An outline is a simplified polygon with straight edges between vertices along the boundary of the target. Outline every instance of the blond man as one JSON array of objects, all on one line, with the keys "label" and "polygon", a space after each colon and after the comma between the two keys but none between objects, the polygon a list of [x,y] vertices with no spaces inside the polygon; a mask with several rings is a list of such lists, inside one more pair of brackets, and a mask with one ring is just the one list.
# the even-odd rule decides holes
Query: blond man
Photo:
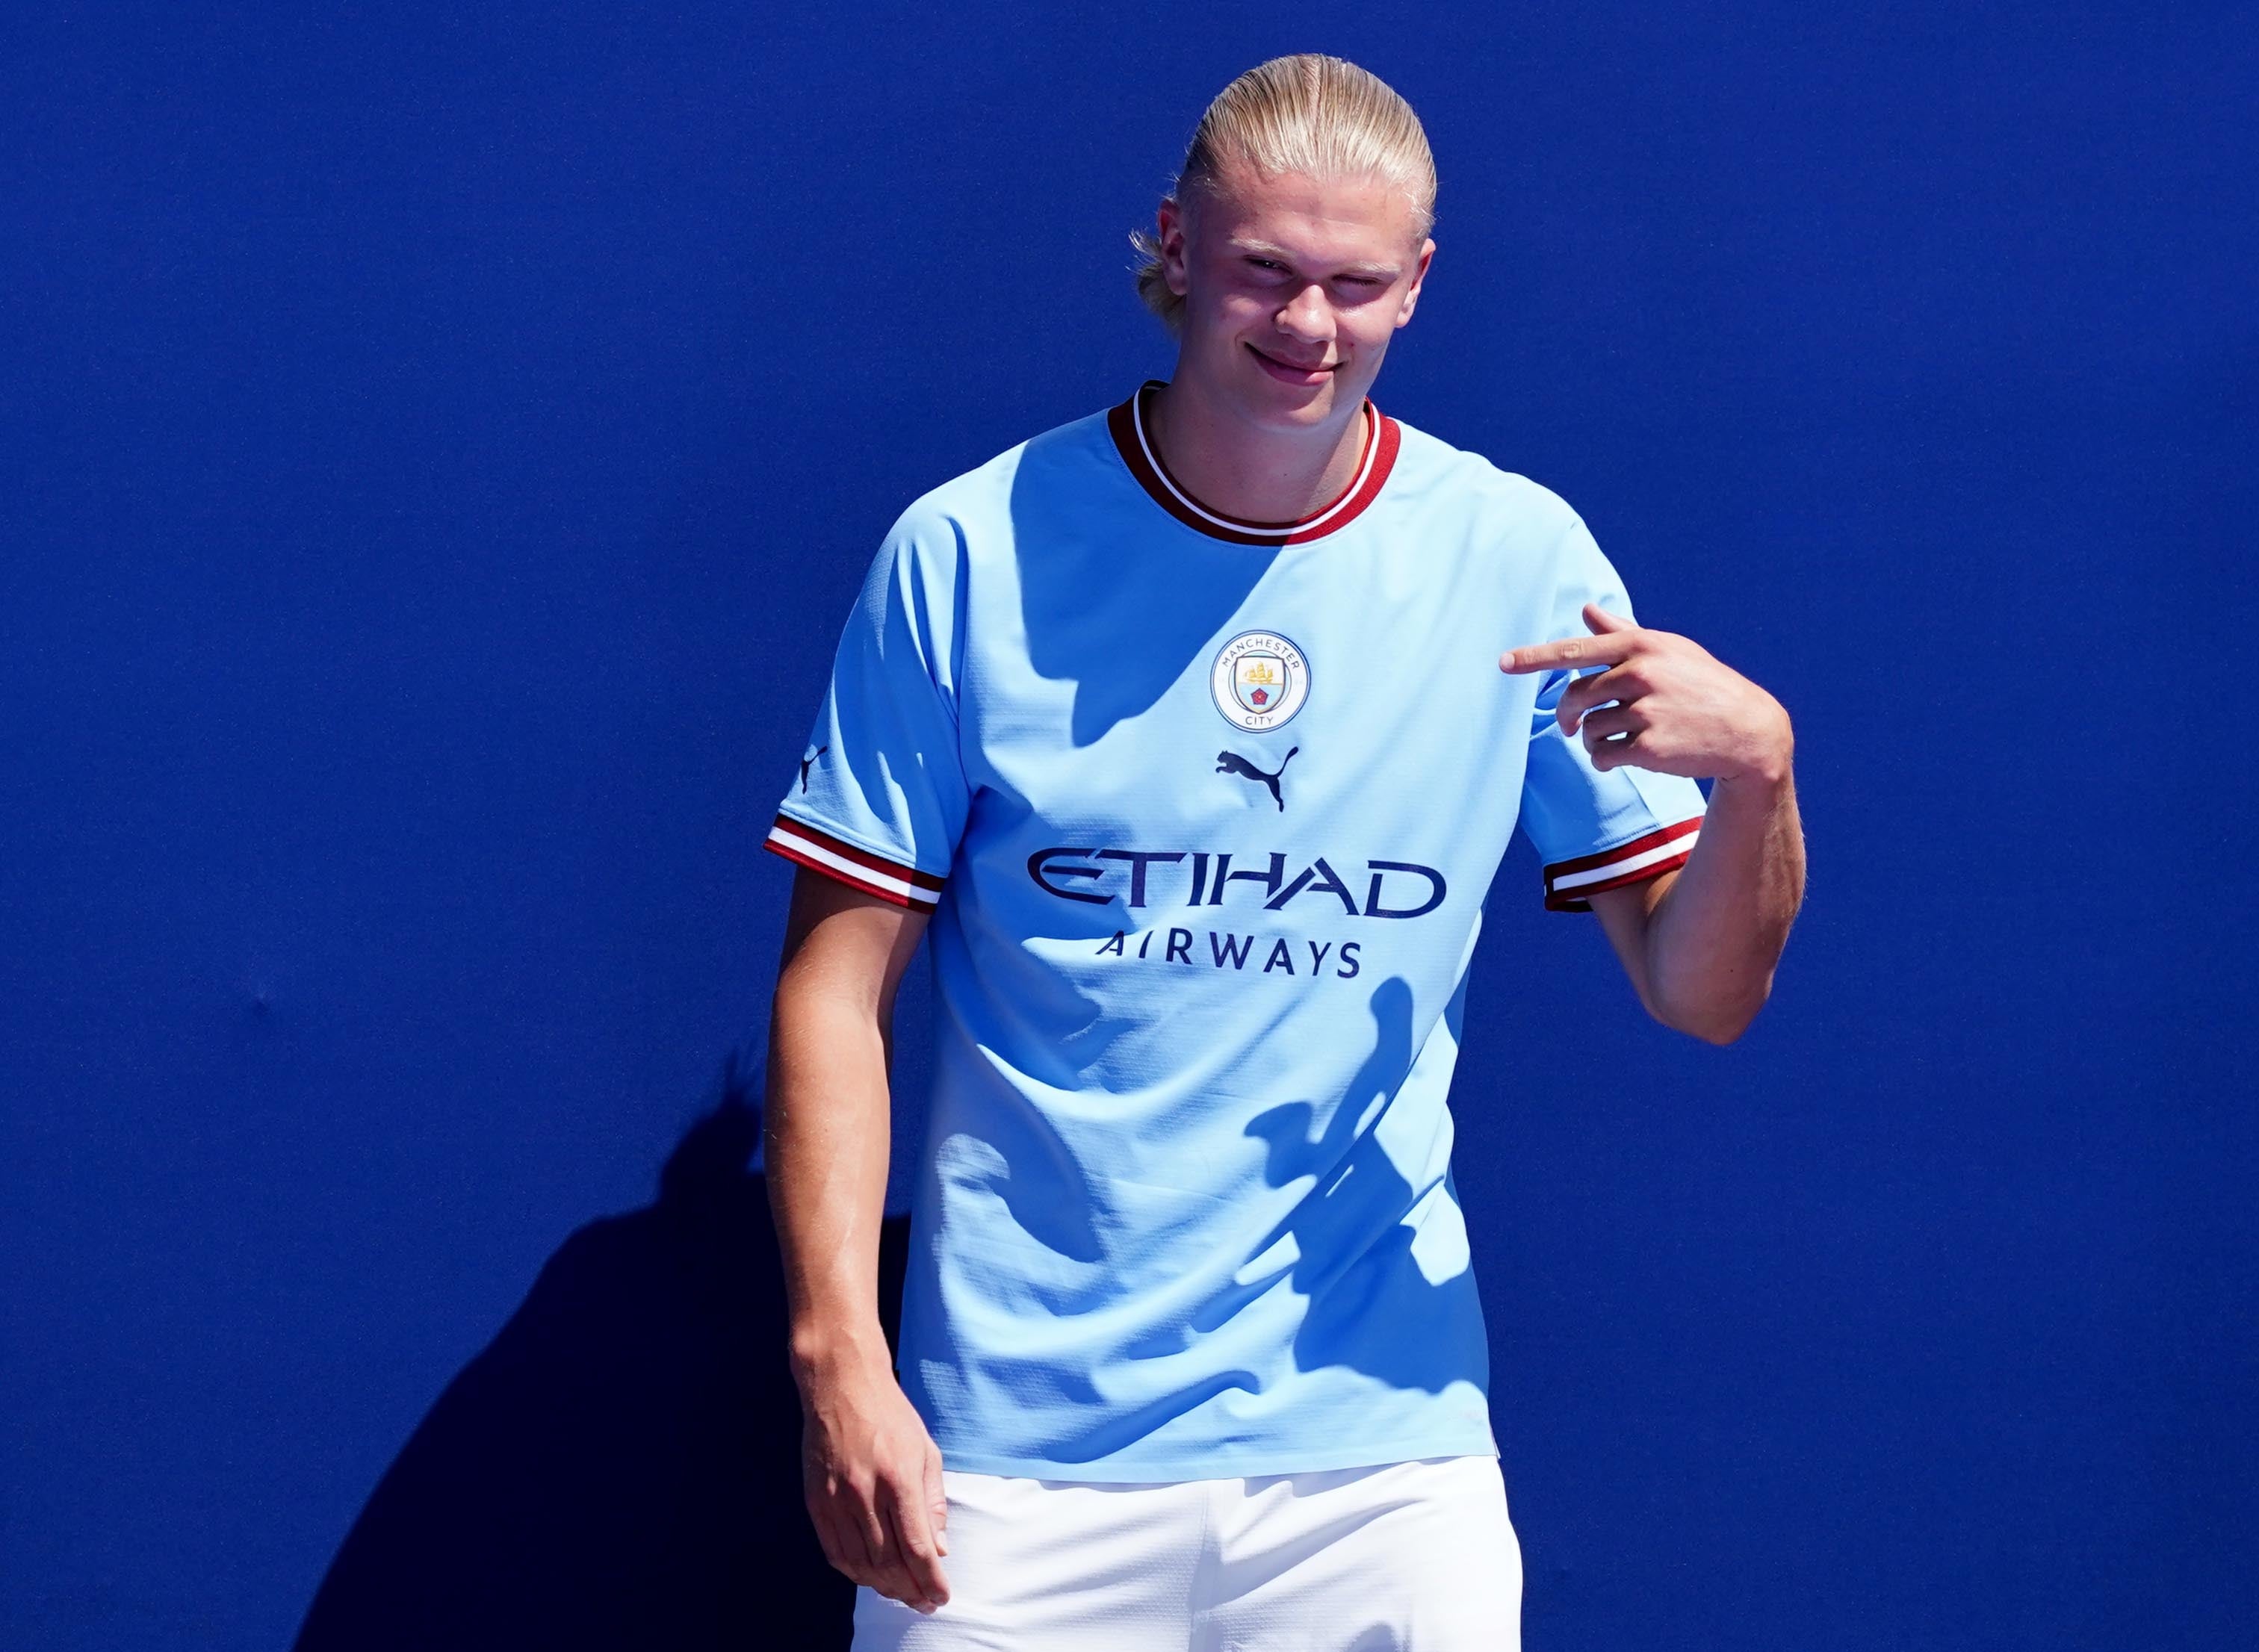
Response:
[{"label": "blond man", "polygon": [[[767,846],[799,864],[773,1018],[768,1164],[792,1305],[791,1356],[804,1401],[807,1507],[831,1563],[857,1581],[856,1648],[1464,1650],[1518,1647],[1521,1571],[1487,1410],[1487,1346],[1450,1164],[1450,1088],[1483,900],[1517,823],[1538,849],[1547,908],[1597,914],[1643,1007],[1661,1022],[1717,1044],[1737,1038],[1766,999],[1803,884],[1788,716],[1776,700],[1685,637],[1636,625],[1621,581],[1575,512],[1549,490],[1379,412],[1370,394],[1393,334],[1412,320],[1431,261],[1436,172],[1420,123],[1393,89],[1340,59],[1303,54],[1251,69],[1211,104],[1142,250],[1139,291],[1180,340],[1173,376],[1014,448],[911,504],[875,557]],[[880,1334],[874,1278],[888,1136],[887,1032],[900,972],[930,937],[937,986],[933,1095],[916,1186],[898,1364]]]}]

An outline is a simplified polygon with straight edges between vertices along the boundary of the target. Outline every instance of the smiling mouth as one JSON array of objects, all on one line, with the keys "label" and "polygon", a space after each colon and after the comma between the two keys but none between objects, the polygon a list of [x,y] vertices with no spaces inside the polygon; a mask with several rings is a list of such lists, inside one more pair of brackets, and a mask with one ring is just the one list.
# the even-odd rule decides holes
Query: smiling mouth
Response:
[{"label": "smiling mouth", "polygon": [[1302,364],[1286,360],[1269,354],[1250,343],[1246,346],[1262,360],[1285,370],[1295,373],[1329,372],[1337,369],[1341,363]]}]

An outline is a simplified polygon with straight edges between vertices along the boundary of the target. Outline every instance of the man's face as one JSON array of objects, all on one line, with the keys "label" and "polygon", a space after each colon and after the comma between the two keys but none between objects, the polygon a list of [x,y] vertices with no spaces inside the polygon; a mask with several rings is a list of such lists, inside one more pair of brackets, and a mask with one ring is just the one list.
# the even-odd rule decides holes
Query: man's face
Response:
[{"label": "man's face", "polygon": [[1377,179],[1318,179],[1295,172],[1267,176],[1235,160],[1193,200],[1163,203],[1158,217],[1164,275],[1172,289],[1186,298],[1179,376],[1190,373],[1256,424],[1277,431],[1330,424],[1361,405],[1381,365],[1389,340],[1413,314],[1435,244],[1415,238],[1413,208],[1401,191]]}]

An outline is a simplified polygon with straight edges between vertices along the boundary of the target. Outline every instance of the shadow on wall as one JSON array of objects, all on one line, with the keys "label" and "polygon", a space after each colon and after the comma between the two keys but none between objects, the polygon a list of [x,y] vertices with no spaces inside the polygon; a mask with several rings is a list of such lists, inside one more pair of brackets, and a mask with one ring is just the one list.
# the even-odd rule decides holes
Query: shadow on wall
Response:
[{"label": "shadow on wall", "polygon": [[[688,1131],[666,1163],[654,1206],[588,1223],[568,1237],[495,1340],[450,1383],[380,1482],[329,1568],[295,1644],[299,1651],[618,1647],[848,1646],[855,1586],[826,1563],[805,1513],[801,1481],[799,1399],[787,1364],[783,1280],[763,1178],[749,1169],[760,1136],[759,1100],[733,1057],[719,1106]],[[880,1292],[889,1345],[894,1345],[909,1221],[895,1216],[882,1228]]]}]

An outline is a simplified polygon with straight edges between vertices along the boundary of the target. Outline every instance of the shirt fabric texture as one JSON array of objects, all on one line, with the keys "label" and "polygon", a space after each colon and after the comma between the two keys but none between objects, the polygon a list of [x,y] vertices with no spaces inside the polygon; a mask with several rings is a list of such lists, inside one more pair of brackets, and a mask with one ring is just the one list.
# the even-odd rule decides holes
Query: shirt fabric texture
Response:
[{"label": "shirt fabric texture", "polygon": [[1491,1455],[1487,1342],[1450,1164],[1450,1089],[1485,900],[1517,821],[1538,850],[1549,908],[1589,912],[1587,896],[1685,865],[1706,803],[1695,781],[1622,765],[1603,773],[1552,716],[1571,672],[1501,673],[1505,649],[1587,633],[1583,604],[1632,614],[1625,587],[1576,512],[1546,488],[1382,415],[1367,402],[1359,471],[1342,496],[1296,523],[1242,523],[1204,508],[1171,478],[1144,432],[1145,388],[1120,405],[1037,436],[913,502],[880,545],[841,637],[829,687],[766,843],[786,858],[932,917],[933,1090],[913,1200],[898,1371],[950,1468],[996,1475],[1141,1482],[1290,1473],[1464,1454]]}]

